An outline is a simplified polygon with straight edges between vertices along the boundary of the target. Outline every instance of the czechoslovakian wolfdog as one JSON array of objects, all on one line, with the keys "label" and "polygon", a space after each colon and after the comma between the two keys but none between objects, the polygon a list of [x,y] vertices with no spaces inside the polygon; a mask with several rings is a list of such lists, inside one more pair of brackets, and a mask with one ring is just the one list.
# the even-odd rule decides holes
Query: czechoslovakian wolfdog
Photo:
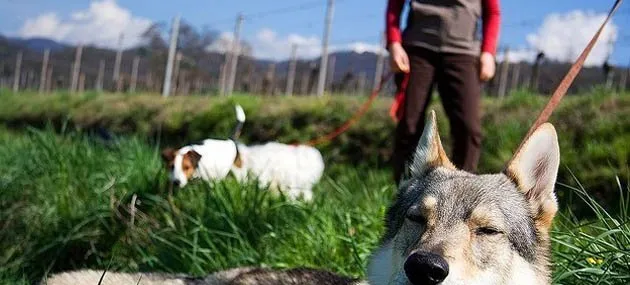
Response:
[{"label": "czechoslovakian wolfdog", "polygon": [[[441,284],[445,285],[484,284],[550,284],[550,228],[557,209],[554,186],[559,164],[559,148],[554,127],[550,124],[541,125],[525,142],[502,173],[487,175],[475,175],[456,169],[446,156],[438,134],[435,113],[431,112],[407,175],[399,188],[396,200],[389,210],[386,219],[387,229],[380,246],[371,257],[367,281],[354,280],[323,271],[304,269],[297,269],[280,271],[250,268],[237,268],[198,279],[173,275],[106,273],[102,284],[136,284],[142,276],[141,284],[270,284],[362,284],[383,285],[387,284],[408,285]],[[47,281],[49,285],[72,284],[97,284],[103,271],[76,271],[54,275]]]}]

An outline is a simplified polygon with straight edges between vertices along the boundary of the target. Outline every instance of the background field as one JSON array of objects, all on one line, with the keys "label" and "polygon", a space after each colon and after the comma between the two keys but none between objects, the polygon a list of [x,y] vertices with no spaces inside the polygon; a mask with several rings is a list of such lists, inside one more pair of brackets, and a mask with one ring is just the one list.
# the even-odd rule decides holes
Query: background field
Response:
[{"label": "background field", "polygon": [[[350,117],[364,101],[364,97],[332,96],[321,99],[310,97],[266,97],[241,95],[232,97],[177,96],[166,99],[150,94],[128,95],[97,95],[73,96],[61,92],[52,96],[23,93],[16,95],[0,91],[0,123],[16,130],[27,126],[44,127],[48,122],[58,129],[64,126],[98,137],[136,135],[152,145],[177,146],[210,137],[224,138],[230,134],[235,122],[234,102],[242,104],[248,117],[241,139],[248,144],[275,140],[287,143],[305,141],[331,131]],[[616,200],[617,185],[614,178],[619,175],[622,182],[630,179],[630,97],[626,94],[611,95],[603,90],[596,89],[590,93],[566,98],[551,119],[558,130],[562,155],[559,181],[574,185],[571,172],[575,173],[594,196],[612,206]],[[484,102],[483,128],[484,136],[480,172],[496,172],[502,169],[548,98],[519,92],[501,101],[491,97]],[[331,143],[319,146],[329,165],[348,164],[383,169],[387,167],[392,147],[394,124],[387,114],[391,98],[381,98],[357,125]],[[441,134],[447,150],[450,146],[449,128],[440,104],[435,104],[431,107],[438,111]]]},{"label": "background field", "polygon": [[[215,185],[196,183],[168,199],[166,183],[159,158],[159,148],[210,136],[225,137],[233,125],[233,101],[241,103],[249,114],[242,140],[252,143],[274,139],[285,142],[305,140],[332,129],[348,117],[361,103],[364,98],[334,97],[323,99],[237,96],[231,99],[197,96],[162,99],[152,95],[113,95],[73,97],[63,94],[40,96],[28,93],[10,94],[0,94],[0,196],[0,283],[34,282],[49,272],[85,267],[130,270],[178,272],[201,275],[220,269],[243,265],[261,265],[281,268],[299,266],[323,268],[362,278],[369,253],[377,244],[382,228],[382,218],[394,192],[386,162],[390,152],[392,123],[387,116],[388,99],[380,100],[359,124],[334,142],[320,147],[328,162],[326,176],[316,189],[314,204],[292,203],[251,185],[242,188],[231,179]],[[568,98],[552,119],[558,130],[561,142],[562,162],[557,190],[563,208],[554,229],[554,282],[558,284],[626,284],[630,278],[630,244],[628,179],[630,154],[630,95],[614,96],[594,93]],[[501,101],[485,101],[484,106],[484,150],[481,165],[482,172],[500,171],[546,99],[522,93]],[[448,146],[448,124],[439,111],[441,132]],[[129,206],[135,194],[138,202],[133,212]]]}]

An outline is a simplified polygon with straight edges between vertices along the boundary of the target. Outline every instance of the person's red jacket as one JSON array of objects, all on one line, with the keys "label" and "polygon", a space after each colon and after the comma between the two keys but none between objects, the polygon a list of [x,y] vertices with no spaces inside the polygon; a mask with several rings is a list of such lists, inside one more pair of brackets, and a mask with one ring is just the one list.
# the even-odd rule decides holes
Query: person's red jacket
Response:
[{"label": "person's red jacket", "polygon": [[[498,38],[500,25],[500,13],[499,0],[482,0],[483,13],[482,16],[483,27],[481,51],[496,55]],[[386,28],[387,46],[394,42],[402,42],[402,35],[400,25],[401,13],[406,0],[388,0],[386,15]],[[404,93],[408,76],[406,76],[397,83],[399,87],[397,92],[395,101],[390,110],[390,115],[396,120],[400,120],[402,116],[402,106],[404,102]]]}]

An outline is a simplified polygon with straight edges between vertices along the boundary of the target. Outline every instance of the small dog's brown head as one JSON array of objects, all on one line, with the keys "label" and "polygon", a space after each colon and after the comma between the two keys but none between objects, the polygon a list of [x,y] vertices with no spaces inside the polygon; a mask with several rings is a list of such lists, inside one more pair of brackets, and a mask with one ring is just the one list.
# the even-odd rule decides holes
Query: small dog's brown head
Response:
[{"label": "small dog's brown head", "polygon": [[186,148],[176,150],[172,148],[167,148],[162,151],[162,158],[169,172],[169,180],[177,186],[184,187],[194,175],[198,167],[199,162],[201,158],[200,154],[194,150]]}]

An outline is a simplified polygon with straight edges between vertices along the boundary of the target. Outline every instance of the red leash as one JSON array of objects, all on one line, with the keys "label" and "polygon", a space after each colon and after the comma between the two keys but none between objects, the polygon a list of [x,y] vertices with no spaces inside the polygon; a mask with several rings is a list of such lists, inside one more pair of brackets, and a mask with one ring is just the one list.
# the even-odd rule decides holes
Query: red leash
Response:
[{"label": "red leash", "polygon": [[352,117],[339,127],[331,132],[323,136],[321,136],[303,143],[295,143],[292,145],[297,145],[299,144],[313,146],[321,144],[328,141],[332,140],[346,131],[355,123],[360,119],[371,106],[373,102],[382,90],[386,83],[392,76],[391,73],[382,77],[382,79],[378,87],[374,89],[366,102],[357,110]]},{"label": "red leash", "polygon": [[403,117],[405,102],[406,90],[409,82],[410,74],[408,73],[397,73],[395,76],[395,80],[397,89],[394,101],[391,106],[389,111],[389,115],[394,122],[398,123]]}]

